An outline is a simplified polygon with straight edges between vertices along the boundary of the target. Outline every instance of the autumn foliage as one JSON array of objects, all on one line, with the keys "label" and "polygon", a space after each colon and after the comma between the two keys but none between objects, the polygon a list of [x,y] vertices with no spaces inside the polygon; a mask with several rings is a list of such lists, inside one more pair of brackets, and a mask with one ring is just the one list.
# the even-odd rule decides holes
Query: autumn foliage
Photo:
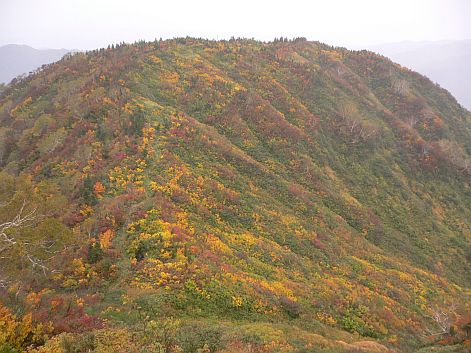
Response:
[{"label": "autumn foliage", "polygon": [[[0,349],[39,352],[355,352],[408,352],[430,344],[466,346],[468,340],[464,313],[469,312],[471,249],[471,116],[445,91],[419,75],[370,52],[355,52],[301,39],[265,43],[243,39],[224,41],[181,38],[172,40],[126,44],[69,56],[9,85],[0,95],[0,326]],[[451,324],[436,340],[426,336],[438,328],[432,314],[454,306]],[[456,336],[451,336],[449,327],[456,327]]]}]

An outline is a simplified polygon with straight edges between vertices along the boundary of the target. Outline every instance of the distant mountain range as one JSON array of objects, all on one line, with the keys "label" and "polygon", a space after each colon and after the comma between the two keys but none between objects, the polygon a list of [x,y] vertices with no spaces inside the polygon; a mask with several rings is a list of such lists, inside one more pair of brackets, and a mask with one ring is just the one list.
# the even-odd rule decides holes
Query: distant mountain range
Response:
[{"label": "distant mountain range", "polygon": [[60,59],[67,53],[71,51],[66,49],[36,49],[26,45],[8,44],[10,45],[0,46],[0,82],[9,83],[14,78],[22,74],[28,73],[45,64],[51,63]]},{"label": "distant mountain range", "polygon": [[471,106],[471,39],[467,40],[455,41],[417,42],[404,42],[384,44],[370,47],[368,49],[388,57],[406,67],[425,75],[433,81],[437,82],[441,86],[451,92],[459,102],[469,110]]}]

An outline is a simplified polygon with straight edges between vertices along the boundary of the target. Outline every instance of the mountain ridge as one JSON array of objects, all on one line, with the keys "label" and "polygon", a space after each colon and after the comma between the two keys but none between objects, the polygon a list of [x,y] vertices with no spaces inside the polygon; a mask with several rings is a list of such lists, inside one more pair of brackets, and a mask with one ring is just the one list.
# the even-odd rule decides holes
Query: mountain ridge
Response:
[{"label": "mountain ridge", "polygon": [[66,54],[74,51],[75,50],[59,49],[36,49],[28,45],[14,44],[8,44],[0,46],[0,65],[2,69],[0,72],[0,82],[4,83],[8,83],[13,79],[21,75],[27,74],[40,68],[42,65],[49,64],[60,59]]}]

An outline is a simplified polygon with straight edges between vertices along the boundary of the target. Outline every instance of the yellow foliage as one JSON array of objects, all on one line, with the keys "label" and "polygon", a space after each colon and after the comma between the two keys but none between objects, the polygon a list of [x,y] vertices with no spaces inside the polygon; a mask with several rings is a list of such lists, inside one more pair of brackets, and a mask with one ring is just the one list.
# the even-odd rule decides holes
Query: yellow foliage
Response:
[{"label": "yellow foliage", "polygon": [[93,214],[94,212],[92,207],[88,205],[83,205],[80,210],[80,214],[84,216],[89,216]]},{"label": "yellow foliage", "polygon": [[107,230],[101,234],[100,233],[99,239],[101,247],[101,248],[106,249],[111,245],[111,242],[114,236],[114,234],[113,230],[109,229]]},{"label": "yellow foliage", "polygon": [[243,303],[243,299],[239,296],[232,296],[232,306],[236,307],[237,308],[241,307]]},{"label": "yellow foliage", "polygon": [[39,345],[43,343],[44,341],[52,331],[52,326],[50,323],[44,324],[37,324],[33,323],[31,312],[27,314],[20,319],[13,315],[9,309],[0,304],[0,347],[5,344],[7,344],[19,351],[23,351],[27,345],[35,344]]},{"label": "yellow foliage", "polygon": [[134,186],[137,189],[141,189],[143,184],[144,178],[144,171],[147,166],[147,162],[142,159],[137,159],[135,162],[130,159],[126,159],[122,165],[123,166],[117,166],[112,169],[108,172],[108,177],[110,189],[109,193],[113,194],[117,194],[125,191],[130,187]]},{"label": "yellow foliage", "polygon": [[72,263],[74,274],[75,275],[79,277],[81,277],[85,276],[86,272],[86,268],[82,260],[83,259],[77,258],[73,260]]},{"label": "yellow foliage", "polygon": [[232,254],[232,250],[223,242],[217,237],[213,235],[209,234],[208,233],[206,241],[209,247],[213,252],[218,253],[229,255]]},{"label": "yellow foliage", "polygon": [[25,107],[32,102],[32,97],[27,97],[24,101],[16,106],[16,107],[11,110],[10,114],[12,117],[16,117],[18,111],[19,111]]}]

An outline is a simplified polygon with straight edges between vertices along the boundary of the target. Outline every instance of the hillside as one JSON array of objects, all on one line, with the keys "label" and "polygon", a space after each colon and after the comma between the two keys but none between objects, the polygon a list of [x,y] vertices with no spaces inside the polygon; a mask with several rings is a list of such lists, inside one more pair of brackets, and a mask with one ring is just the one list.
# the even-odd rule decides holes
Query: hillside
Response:
[{"label": "hillside", "polygon": [[422,76],[368,51],[356,52],[302,39],[264,43],[250,40],[208,41],[188,38],[127,45],[69,56],[7,87],[0,97],[0,278],[4,335],[0,334],[0,343],[20,351],[29,346],[36,352],[396,352],[427,351],[434,342],[447,351],[465,352],[471,281],[471,116],[450,94]]},{"label": "hillside", "polygon": [[9,44],[9,45],[0,46],[0,83],[9,83],[11,80],[20,75],[27,74],[40,68],[42,65],[49,64],[62,58],[70,50],[60,49],[37,49],[24,45]]},{"label": "hillside", "polygon": [[369,47],[369,49],[382,54],[388,57],[404,66],[421,73],[451,92],[464,107],[471,111],[471,84],[469,78],[471,74],[471,40],[463,40],[461,41],[417,42],[412,42],[394,43]]}]

